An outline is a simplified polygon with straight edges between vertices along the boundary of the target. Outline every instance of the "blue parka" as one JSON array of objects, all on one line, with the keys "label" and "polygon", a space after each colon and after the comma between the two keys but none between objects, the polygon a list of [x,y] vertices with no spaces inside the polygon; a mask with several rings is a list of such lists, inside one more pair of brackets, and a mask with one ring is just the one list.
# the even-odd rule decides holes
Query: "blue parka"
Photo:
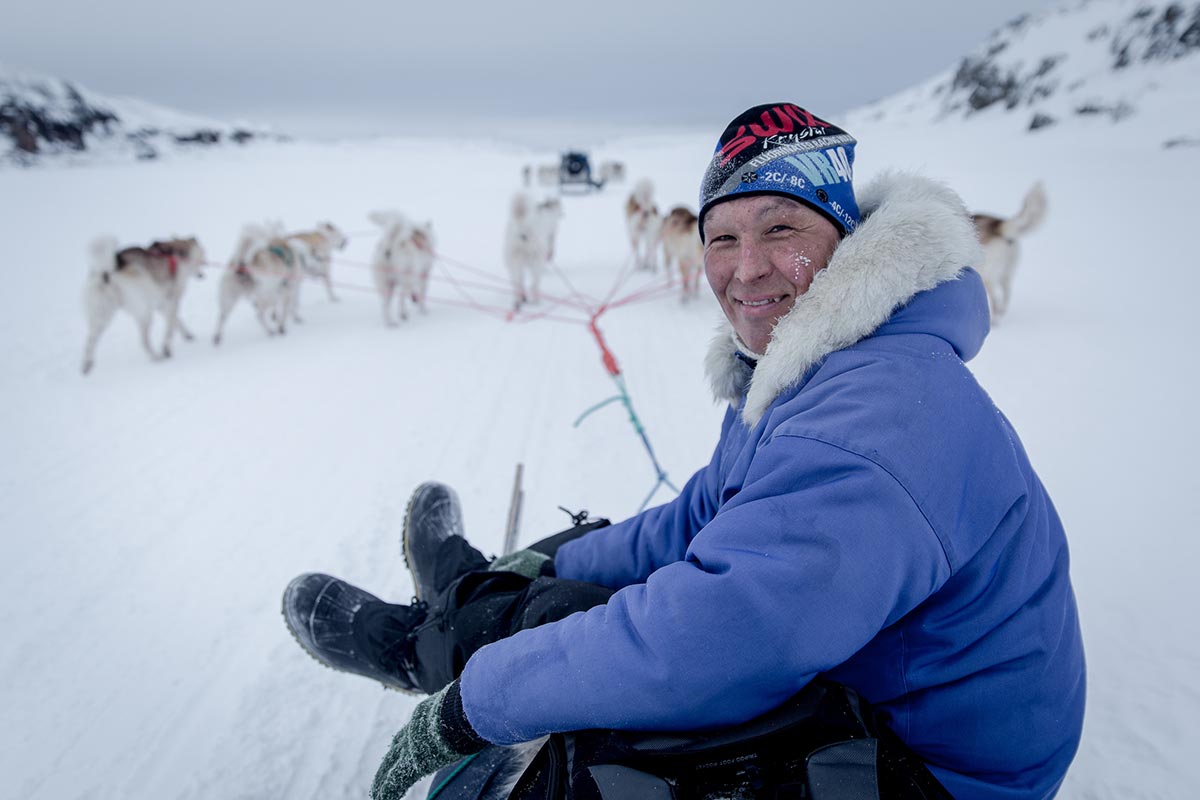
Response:
[{"label": "blue parka", "polygon": [[756,369],[737,357],[732,333],[719,335],[707,362],[715,391],[730,403],[711,462],[693,476],[677,499],[563,546],[555,560],[558,576],[618,588],[607,604],[489,645],[471,657],[460,680],[464,711],[481,737],[498,744],[518,743],[551,732],[595,728],[678,730],[740,723],[780,704],[818,674],[853,687],[887,714],[892,727],[958,798],[1037,798],[1055,793],[1079,743],[1084,701],[1084,660],[1062,526],[1011,425],[963,365],[979,351],[988,329],[987,301],[978,274],[961,268],[977,256],[973,230],[957,196],[936,184],[910,176],[888,176],[873,183],[860,197],[867,216],[778,326]]}]

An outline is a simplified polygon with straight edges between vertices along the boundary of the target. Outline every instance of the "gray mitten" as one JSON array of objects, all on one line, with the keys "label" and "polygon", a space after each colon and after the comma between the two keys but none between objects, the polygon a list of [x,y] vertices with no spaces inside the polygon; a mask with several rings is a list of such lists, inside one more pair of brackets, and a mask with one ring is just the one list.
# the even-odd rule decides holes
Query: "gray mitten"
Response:
[{"label": "gray mitten", "polygon": [[371,800],[401,800],[409,789],[421,778],[483,749],[488,745],[471,727],[463,711],[458,679],[424,700],[416,707],[410,720],[396,735],[376,774],[370,793]]},{"label": "gray mitten", "polygon": [[502,571],[515,573],[531,579],[554,574],[553,559],[545,554],[529,549],[524,549],[497,558],[488,565],[488,571]]}]

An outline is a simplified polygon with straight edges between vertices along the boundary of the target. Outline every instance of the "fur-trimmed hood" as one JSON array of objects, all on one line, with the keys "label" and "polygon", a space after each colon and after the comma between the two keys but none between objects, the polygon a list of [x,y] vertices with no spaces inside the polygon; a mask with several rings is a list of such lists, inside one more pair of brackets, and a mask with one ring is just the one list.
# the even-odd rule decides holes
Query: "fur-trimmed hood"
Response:
[{"label": "fur-trimmed hood", "polygon": [[890,173],[875,179],[858,194],[864,221],[838,245],[827,267],[817,273],[808,290],[775,326],[767,350],[753,369],[736,355],[739,345],[728,322],[723,323],[713,341],[705,364],[716,400],[742,404],[741,415],[745,423],[753,427],[779,395],[802,378],[808,369],[832,352],[851,346],[875,332],[895,311],[919,293],[955,278],[965,266],[978,263],[982,255],[968,211],[956,193],[939,183],[912,174]]}]

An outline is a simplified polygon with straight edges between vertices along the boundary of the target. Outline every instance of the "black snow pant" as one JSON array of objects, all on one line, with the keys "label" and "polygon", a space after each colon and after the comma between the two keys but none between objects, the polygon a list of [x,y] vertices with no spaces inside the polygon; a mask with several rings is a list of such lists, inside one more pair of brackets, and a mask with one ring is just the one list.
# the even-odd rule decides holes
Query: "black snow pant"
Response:
[{"label": "black snow pant", "polygon": [[[491,572],[486,569],[490,562],[464,539],[456,536],[450,538],[439,551],[434,583],[439,593],[431,600],[430,617],[418,629],[415,644],[418,683],[423,692],[434,693],[459,676],[471,655],[483,646],[508,637],[519,631],[562,619],[574,613],[604,604],[614,591],[591,583],[548,577],[530,578],[510,572]],[[562,544],[608,524],[606,519],[576,526],[539,542],[529,548],[552,557]]]}]

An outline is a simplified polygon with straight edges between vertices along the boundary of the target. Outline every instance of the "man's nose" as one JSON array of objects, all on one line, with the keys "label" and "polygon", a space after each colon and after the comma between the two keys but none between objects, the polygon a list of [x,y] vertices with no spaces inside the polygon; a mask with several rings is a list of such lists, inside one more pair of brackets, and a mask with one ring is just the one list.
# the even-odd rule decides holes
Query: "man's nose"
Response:
[{"label": "man's nose", "polygon": [[769,256],[767,249],[756,243],[744,243],[740,249],[738,265],[734,275],[741,283],[751,283],[763,277],[770,272],[771,268]]}]

